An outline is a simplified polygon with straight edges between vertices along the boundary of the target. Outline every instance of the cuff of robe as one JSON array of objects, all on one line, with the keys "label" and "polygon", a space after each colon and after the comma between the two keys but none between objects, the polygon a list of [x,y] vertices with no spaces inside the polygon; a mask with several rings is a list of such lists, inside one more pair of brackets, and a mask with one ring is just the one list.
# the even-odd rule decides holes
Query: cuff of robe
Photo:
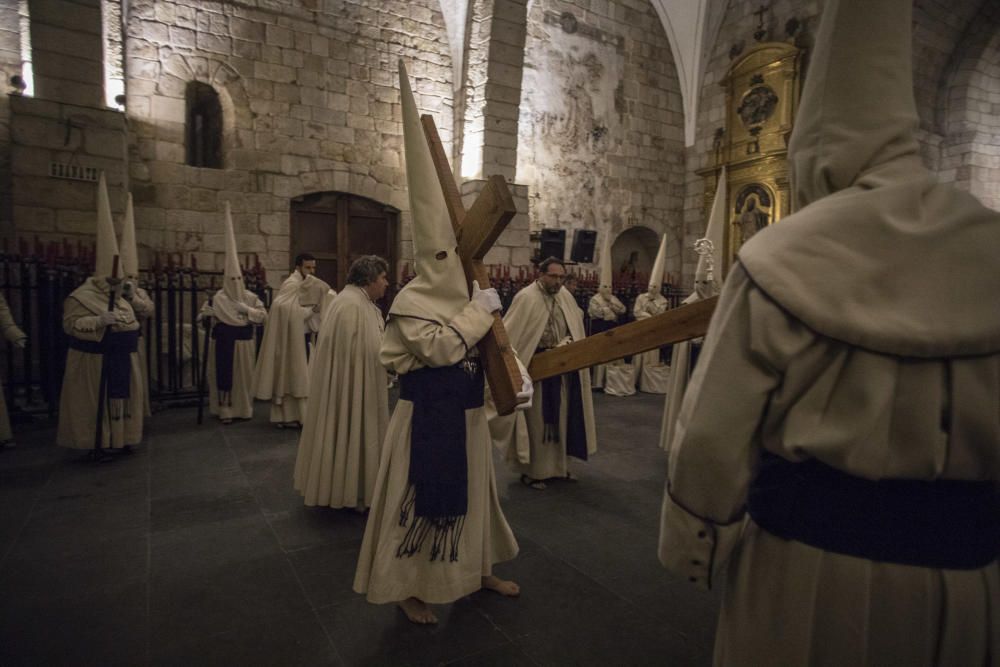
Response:
[{"label": "cuff of robe", "polygon": [[717,525],[693,514],[674,501],[669,492],[665,492],[662,506],[658,552],[660,562],[668,570],[704,590],[710,590],[716,578],[728,561],[742,533],[743,521],[728,525]]}]

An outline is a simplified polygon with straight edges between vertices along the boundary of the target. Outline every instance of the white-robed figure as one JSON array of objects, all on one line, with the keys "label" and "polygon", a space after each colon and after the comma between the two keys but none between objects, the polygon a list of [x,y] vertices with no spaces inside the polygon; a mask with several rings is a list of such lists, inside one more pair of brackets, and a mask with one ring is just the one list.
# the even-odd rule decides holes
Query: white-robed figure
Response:
[{"label": "white-robed figure", "polygon": [[[637,321],[661,314],[667,310],[668,302],[662,294],[662,288],[665,271],[667,236],[663,234],[650,276],[647,291],[637,296],[633,309],[633,315]],[[671,352],[669,348],[655,349],[636,355],[634,362],[638,379],[638,389],[644,393],[666,394],[671,368],[662,356]]]},{"label": "white-robed figure", "polygon": [[[139,325],[132,307],[120,294],[120,276],[111,282],[114,258],[119,255],[105,180],[102,173],[97,190],[96,258],[94,274],[66,298],[63,308],[63,329],[69,337],[69,347],[60,398],[57,445],[78,449],[91,449],[95,446],[98,407],[103,365],[106,385],[106,401],[103,411],[101,449],[126,450],[141,442],[144,422],[145,388],[138,355]],[[112,289],[116,291],[113,309],[109,310]]]},{"label": "white-robed figure", "polygon": [[[626,306],[612,293],[613,279],[613,271],[611,257],[611,241],[609,236],[602,245],[599,268],[600,276],[598,290],[590,299],[588,305],[588,313],[590,317],[590,336],[597,335],[618,325],[620,319],[626,312]],[[635,393],[635,370],[632,364],[620,359],[606,364],[600,364],[592,368],[592,388],[603,388],[606,394],[617,396],[628,396]]]},{"label": "white-robed figure", "polygon": [[380,451],[389,417],[388,406],[387,374],[379,359],[384,327],[384,317],[376,302],[384,296],[387,285],[388,263],[380,257],[368,255],[355,259],[348,271],[347,285],[325,310],[316,348],[310,360],[310,397],[299,443],[294,475],[294,488],[303,495],[305,506],[348,507],[362,509],[371,505],[379,465]]},{"label": "white-robed figure", "polygon": [[[444,200],[403,64],[399,63],[407,177],[411,210],[416,277],[398,293],[392,304],[380,355],[383,366],[400,375],[400,395],[389,424],[353,586],[372,603],[397,602],[410,620],[419,624],[438,621],[427,603],[448,603],[485,587],[507,595],[518,595],[518,585],[495,577],[493,565],[516,557],[518,546],[500,508],[494,475],[490,438],[483,402],[484,379],[475,344],[489,331],[500,302],[495,289],[480,290],[474,282],[471,301]],[[527,381],[521,395],[527,399],[531,384]]]},{"label": "white-robed figure", "polygon": [[[28,341],[27,336],[16,323],[13,317],[9,306],[5,298],[0,293],[0,335],[19,349],[24,349]],[[12,441],[13,437],[5,397],[2,392],[2,385],[0,385],[0,448]]]},{"label": "white-robed figure", "polygon": [[718,568],[729,558],[715,648],[716,665],[1000,665],[1000,503],[1000,309],[995,307],[1000,288],[1000,214],[984,207],[971,195],[938,182],[923,164],[915,134],[919,124],[912,91],[912,0],[826,0],[789,150],[796,213],[754,235],[741,249],[727,279],[684,400],[672,445],[660,537],[660,559],[672,570],[703,585],[713,585]]},{"label": "white-robed figure", "polygon": [[[720,285],[724,276],[722,259],[723,233],[726,223],[726,183],[727,173],[724,165],[720,172],[705,234],[694,243],[698,259],[694,280],[694,290],[682,303],[686,305],[718,295]],[[702,337],[674,344],[671,356],[671,370],[661,426],[660,448],[668,451],[673,438],[684,395],[703,343]]]},{"label": "white-robed figure", "polygon": [[144,412],[147,417],[151,415],[149,392],[149,372],[145,340],[143,334],[147,321],[153,317],[155,309],[154,303],[146,290],[139,286],[139,270],[134,218],[133,198],[131,193],[126,194],[126,208],[121,237],[120,250],[121,256],[120,263],[123,275],[121,294],[131,305],[139,325],[138,355],[144,390]]},{"label": "white-robed figure", "polygon": [[[521,474],[521,482],[536,489],[545,489],[544,479],[570,478],[569,456],[585,461],[598,448],[588,368],[534,383],[534,399],[532,408],[504,416],[496,415],[491,405],[490,428],[495,445],[502,451],[511,470]],[[561,286],[566,269],[559,259],[550,258],[539,264],[539,278],[517,292],[504,317],[504,325],[515,353],[527,366],[536,353],[585,337],[582,313],[567,290]]]},{"label": "white-robed figure", "polygon": [[218,416],[224,425],[236,419],[251,419],[253,412],[253,398],[251,387],[253,379],[255,350],[254,328],[267,320],[267,312],[259,297],[246,289],[239,261],[229,202],[226,202],[224,219],[226,248],[223,282],[223,286],[201,310],[200,318],[212,317],[207,366],[210,413]]},{"label": "white-robed figure", "polygon": [[314,256],[304,253],[296,257],[294,270],[283,283],[272,302],[256,363],[254,382],[254,397],[271,402],[269,421],[280,427],[299,427],[304,419],[309,386],[308,371],[308,358],[312,340],[320,325],[322,308],[330,291],[330,285],[315,276],[316,262]]}]

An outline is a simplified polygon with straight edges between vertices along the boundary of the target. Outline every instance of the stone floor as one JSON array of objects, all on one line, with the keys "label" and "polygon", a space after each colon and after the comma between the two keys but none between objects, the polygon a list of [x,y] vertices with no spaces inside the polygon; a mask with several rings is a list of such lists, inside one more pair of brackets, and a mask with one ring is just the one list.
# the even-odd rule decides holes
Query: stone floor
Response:
[{"label": "stone floor", "polygon": [[0,452],[0,664],[5,665],[629,665],[708,665],[719,601],[717,593],[705,594],[663,571],[656,558],[657,524],[666,461],[657,447],[662,397],[646,395],[618,399],[595,393],[600,450],[589,463],[575,466],[580,481],[553,484],[545,491],[528,490],[498,464],[497,479],[504,511],[522,548],[518,558],[497,568],[498,575],[519,581],[524,594],[516,601],[483,591],[436,610],[442,622],[433,628],[411,625],[393,605],[373,606],[350,590],[364,519],[355,512],[305,508],[291,486],[297,435],[269,427],[262,404],[255,420],[223,427],[214,422],[197,428],[192,409],[164,411],[150,421],[147,441],[134,456],[103,465],[78,463],[79,454],[52,447],[53,428],[37,425],[18,434],[19,447]]}]

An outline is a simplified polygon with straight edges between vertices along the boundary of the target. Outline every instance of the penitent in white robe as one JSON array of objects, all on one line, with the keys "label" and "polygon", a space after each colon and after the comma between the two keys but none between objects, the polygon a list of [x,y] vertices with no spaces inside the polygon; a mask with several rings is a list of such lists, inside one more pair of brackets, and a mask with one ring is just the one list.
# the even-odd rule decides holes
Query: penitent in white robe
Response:
[{"label": "penitent in white robe", "polygon": [[144,399],[144,416],[151,416],[150,394],[149,389],[149,366],[147,358],[146,339],[147,330],[146,325],[147,321],[153,317],[155,310],[155,306],[147,291],[136,285],[134,295],[129,302],[132,307],[140,327],[141,332],[138,344],[139,366],[143,375]]},{"label": "penitent in white robe", "polygon": [[299,443],[294,475],[294,488],[302,494],[306,506],[351,507],[369,507],[372,502],[381,448],[389,418],[388,405],[387,374],[379,359],[384,325],[383,314],[362,288],[349,284],[331,303],[324,314],[316,348],[310,361],[309,401]]},{"label": "penitent in white robe", "polygon": [[[591,297],[588,303],[588,312],[591,322],[591,335],[595,334],[603,323],[606,326],[615,324],[621,315],[625,313],[626,309],[623,303],[613,295],[606,297],[599,292]],[[603,388],[605,384],[606,364],[598,364],[591,369],[592,389]]]},{"label": "penitent in white robe", "polygon": [[303,422],[308,394],[307,348],[306,337],[312,334],[311,325],[318,325],[319,318],[313,307],[321,305],[330,288],[325,282],[311,275],[304,278],[296,269],[284,282],[272,303],[255,367],[253,395],[258,399],[271,401],[270,422],[275,423]]},{"label": "penitent in white robe", "polygon": [[[663,394],[667,392],[671,368],[662,362],[659,348],[635,355],[635,364],[639,390],[645,393]],[[668,304],[666,298],[658,293],[652,296],[647,292],[638,296],[633,307],[633,316],[638,321],[666,312]]]},{"label": "penitent in white robe", "polygon": [[[207,377],[209,396],[209,412],[221,419],[251,419],[253,414],[253,396],[251,390],[254,374],[256,343],[254,339],[236,341],[234,347],[233,372],[233,383],[230,398],[225,405],[220,405],[215,376],[215,339],[210,339],[208,348]],[[267,320],[267,312],[258,296],[248,291],[244,291],[243,302],[251,309],[242,317],[235,310],[229,296],[219,289],[212,301],[215,319],[232,326],[259,325]]]},{"label": "penitent in white robe", "polygon": [[[69,348],[61,392],[57,440],[59,446],[77,449],[93,449],[95,440],[102,361],[102,356]],[[100,342],[108,329],[98,323],[98,316],[107,310],[109,294],[104,280],[96,281],[90,278],[66,298],[63,310],[63,328],[66,334],[84,341]],[[138,352],[131,352],[130,395],[123,409],[121,418],[113,418],[109,409],[104,410],[101,448],[118,448],[139,444],[142,440],[144,416],[145,392]],[[113,332],[136,331],[139,327],[131,306],[119,296],[114,307],[120,321],[110,327]]]},{"label": "penitent in white robe", "polygon": [[[401,399],[396,404],[384,443],[373,502],[366,527],[354,582],[354,590],[374,603],[398,602],[413,596],[427,603],[448,603],[481,589],[481,577],[490,575],[494,564],[515,558],[518,546],[501,510],[495,483],[489,432],[484,408],[466,409],[466,450],[468,466],[468,510],[459,542],[458,561],[430,561],[427,547],[410,557],[396,558],[396,552],[408,530],[399,524],[400,511],[409,486],[410,438],[413,402]],[[493,316],[476,303],[470,303],[446,325],[432,321],[400,316],[390,317],[381,351],[382,365],[402,375],[425,366],[436,367],[450,366],[463,361],[470,348],[490,329]]]},{"label": "penitent in white robe", "polygon": [[[506,453],[506,460],[511,470],[538,480],[565,476],[569,473],[565,439],[567,431],[567,381],[564,376],[562,383],[558,441],[544,441],[543,387],[540,382],[535,382],[532,408],[505,416],[499,416],[490,402],[490,429],[494,445]],[[585,338],[582,315],[571,295],[563,287],[553,298],[546,296],[538,283],[532,283],[517,293],[504,317],[504,324],[515,352],[527,368],[530,364],[549,318],[549,306],[560,309],[567,331],[558,333],[567,334],[575,341]],[[587,455],[591,455],[597,451],[596,429],[588,368],[578,371],[585,431]]]},{"label": "penitent in white robe", "polygon": [[[701,586],[711,588],[729,560],[715,649],[715,665],[999,665],[1000,653],[1000,564],[996,561],[979,570],[946,570],[878,562],[828,551],[769,534],[743,515],[748,487],[763,449],[795,462],[811,458],[865,479],[1000,479],[1000,353],[967,357],[924,359],[877,353],[820,335],[789,314],[751,281],[741,264],[736,264],[730,272],[684,400],[669,459],[669,491],[663,501],[659,553],[664,566]],[[941,431],[941,405],[953,403],[951,438]]]},{"label": "penitent in white robe", "polygon": [[[26,338],[25,333],[16,325],[5,298],[0,294],[0,334],[3,338],[12,343]],[[9,419],[5,398],[2,393],[2,387],[0,387],[0,444],[11,440],[13,435]]]}]

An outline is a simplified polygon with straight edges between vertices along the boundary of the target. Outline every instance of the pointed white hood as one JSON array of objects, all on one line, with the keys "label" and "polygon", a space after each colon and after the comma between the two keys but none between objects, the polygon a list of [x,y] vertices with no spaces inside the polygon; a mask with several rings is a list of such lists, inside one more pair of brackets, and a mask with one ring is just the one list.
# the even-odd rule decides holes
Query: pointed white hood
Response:
[{"label": "pointed white hood", "polygon": [[800,210],[754,235],[739,251],[739,259],[756,285],[808,327],[828,337],[881,353],[917,357],[939,357],[991,353],[1000,350],[1000,309],[992,307],[1000,288],[1000,269],[994,254],[1000,245],[1000,214],[986,208],[969,194],[937,182],[922,164],[915,135],[918,124],[912,88],[912,0],[826,0],[789,149],[795,203]]},{"label": "pointed white hood", "polygon": [[[106,278],[111,276],[113,264],[113,258],[120,255],[115,232],[104,173],[102,172],[99,178],[97,193],[97,214],[95,270],[93,274],[95,278]],[[121,266],[119,266],[118,276],[121,277],[122,273]]]},{"label": "pointed white hood", "polygon": [[447,323],[469,303],[469,295],[466,277],[457,253],[457,242],[446,207],[442,188],[438,180],[403,62],[399,66],[407,181],[410,202],[412,238],[416,276],[396,295],[389,314],[433,319],[441,323]]},{"label": "pointed white hood", "polygon": [[649,279],[648,286],[648,290],[653,291],[659,295],[664,280],[667,243],[667,235],[663,234]]},{"label": "pointed white hood", "polygon": [[243,276],[239,261],[231,212],[230,202],[226,201],[225,206],[225,236],[226,250],[223,281],[223,293],[234,301],[243,302],[245,293],[245,289]]},{"label": "pointed white hood", "polygon": [[133,202],[132,194],[128,193],[126,197],[126,208],[120,244],[121,270],[123,277],[135,280],[139,277],[138,255],[135,230]]},{"label": "pointed white hood", "polygon": [[599,288],[599,293],[611,294],[613,286],[613,269],[611,255],[611,246],[612,244],[610,231],[606,233],[599,260],[599,269],[600,273]]}]

